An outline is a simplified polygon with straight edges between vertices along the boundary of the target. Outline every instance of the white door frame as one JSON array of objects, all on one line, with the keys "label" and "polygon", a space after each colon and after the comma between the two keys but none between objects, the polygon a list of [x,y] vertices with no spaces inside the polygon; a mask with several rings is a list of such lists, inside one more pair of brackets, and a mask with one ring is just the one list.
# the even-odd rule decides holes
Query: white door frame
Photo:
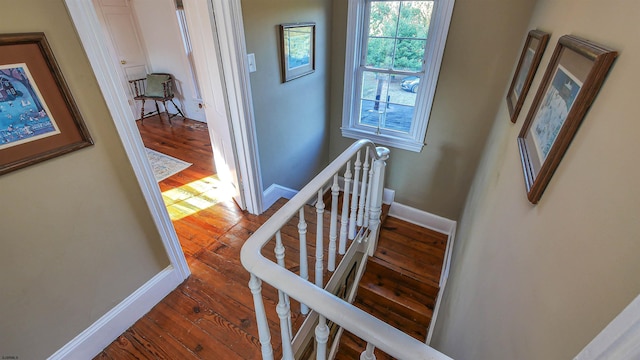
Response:
[{"label": "white door frame", "polygon": [[231,123],[232,135],[235,144],[239,175],[246,208],[251,214],[260,214],[264,211],[263,204],[263,191],[258,152],[258,145],[255,127],[255,120],[251,90],[243,21],[240,0],[209,0],[209,6],[212,25],[216,27],[220,53],[220,58]]},{"label": "white door frame", "polygon": [[[125,94],[122,90],[127,85],[122,83],[124,78],[121,70],[114,64],[109,51],[105,46],[106,41],[102,28],[91,0],[64,0],[89,60],[126,152],[153,218],[158,229],[170,261],[184,279],[190,274],[182,249],[168,214],[156,181],[144,151],[144,147]],[[236,146],[238,165],[246,207],[251,214],[258,214],[262,212],[262,189],[257,152],[257,144],[253,120],[253,113],[245,52],[237,53],[245,48],[243,28],[239,0],[225,0],[225,4],[216,1],[212,8],[220,41],[221,59],[225,77],[225,86],[230,108],[232,135]]]}]

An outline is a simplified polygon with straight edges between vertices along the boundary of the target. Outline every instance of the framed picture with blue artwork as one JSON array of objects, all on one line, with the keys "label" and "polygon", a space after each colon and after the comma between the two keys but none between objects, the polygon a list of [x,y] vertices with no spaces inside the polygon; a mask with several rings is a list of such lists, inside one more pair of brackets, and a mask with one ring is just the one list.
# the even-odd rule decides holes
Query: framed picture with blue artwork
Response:
[{"label": "framed picture with blue artwork", "polygon": [[515,71],[507,96],[507,103],[510,116],[511,122],[515,123],[517,119],[538,67],[551,34],[538,30],[531,30],[528,34]]},{"label": "framed picture with blue artwork", "polygon": [[283,83],[315,72],[315,23],[311,22],[304,23],[286,24],[280,25],[281,45],[281,57],[282,79]]},{"label": "framed picture with blue artwork", "polygon": [[43,32],[0,35],[0,175],[92,145],[92,139],[75,104]]},{"label": "framed picture with blue artwork", "polygon": [[518,141],[528,198],[531,203],[537,204],[543,193],[600,89],[617,55],[616,51],[581,38],[569,35],[565,35],[560,38],[518,137]]}]

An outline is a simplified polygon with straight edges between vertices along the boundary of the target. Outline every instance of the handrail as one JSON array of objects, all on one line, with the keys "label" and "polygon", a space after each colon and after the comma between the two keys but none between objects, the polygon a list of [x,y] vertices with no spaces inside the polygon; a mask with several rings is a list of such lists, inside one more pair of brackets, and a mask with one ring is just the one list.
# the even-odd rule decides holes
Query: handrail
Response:
[{"label": "handrail", "polygon": [[[451,358],[348,303],[325,290],[303,279],[263,256],[261,250],[301,207],[339,171],[349,159],[361,149],[368,146],[375,150],[375,144],[368,140],[360,140],[353,144],[332,162],[317,176],[258,229],[245,243],[241,250],[241,262],[250,273],[280,290],[357,336],[374,345],[390,355],[399,359],[420,359],[445,360]],[[373,150],[372,152],[376,159],[386,158],[387,153],[379,154]]]}]

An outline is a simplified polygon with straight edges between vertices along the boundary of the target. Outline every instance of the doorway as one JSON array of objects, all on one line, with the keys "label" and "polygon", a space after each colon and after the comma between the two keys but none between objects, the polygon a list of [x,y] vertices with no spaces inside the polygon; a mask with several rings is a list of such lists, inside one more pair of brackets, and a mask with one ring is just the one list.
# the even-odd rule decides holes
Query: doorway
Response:
[{"label": "doorway", "polygon": [[[144,197],[155,220],[172,265],[182,279],[188,277],[189,271],[180,245],[149,165],[143,155],[144,147],[133,119],[126,96],[121,92],[124,87],[123,76],[106,49],[104,36],[93,3],[85,0],[64,0],[93,69],[125,149],[141,187]],[[239,13],[240,1],[230,0],[220,3],[212,3],[207,0],[193,0],[192,2],[207,6],[208,11],[201,15],[207,20],[206,25],[198,32],[194,27],[194,32],[203,33],[211,32],[213,28],[219,28],[219,48],[214,47],[213,51],[219,50],[220,64],[218,69],[223,68],[226,75],[222,84],[217,83],[224,88],[223,95],[229,109],[230,119],[227,123],[234,133],[220,134],[234,140],[237,150],[224,155],[237,156],[239,166],[236,172],[242,181],[248,213],[257,214],[261,212],[262,191],[257,153],[257,145],[254,131],[253,114],[249,92],[248,75],[243,73],[247,61],[243,58],[244,48],[244,38],[242,32],[238,33],[235,29],[242,28],[242,19],[236,19],[233,14]],[[219,24],[212,24],[214,13]]]}]

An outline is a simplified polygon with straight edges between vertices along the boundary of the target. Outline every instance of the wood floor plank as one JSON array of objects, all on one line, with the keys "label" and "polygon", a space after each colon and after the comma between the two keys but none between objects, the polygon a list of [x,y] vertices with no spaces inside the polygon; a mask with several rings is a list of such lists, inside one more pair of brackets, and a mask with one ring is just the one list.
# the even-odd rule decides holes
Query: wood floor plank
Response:
[{"label": "wood floor plank", "polygon": [[145,317],[143,317],[134,324],[128,331],[138,342],[145,345],[155,356],[148,359],[199,359],[196,355],[188,349],[167,332],[158,327],[153,321]]},{"label": "wood floor plank", "polygon": [[153,310],[148,313],[146,317],[155,322],[159,327],[165,331],[170,331],[172,336],[201,359],[212,359],[217,357],[221,357],[225,359],[242,359],[239,355],[227,347],[227,346],[205,332],[195,324],[191,323],[181,314],[164,302],[162,302],[155,306]]}]

